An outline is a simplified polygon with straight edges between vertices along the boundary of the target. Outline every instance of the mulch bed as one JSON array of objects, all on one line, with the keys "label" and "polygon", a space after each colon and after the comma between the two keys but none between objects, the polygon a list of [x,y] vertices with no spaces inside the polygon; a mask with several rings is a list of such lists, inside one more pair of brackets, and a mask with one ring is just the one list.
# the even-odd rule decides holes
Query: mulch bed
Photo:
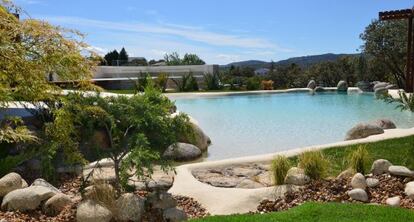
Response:
[{"label": "mulch bed", "polygon": [[[34,211],[24,212],[20,212],[16,211],[14,212],[0,211],[0,220],[4,219],[9,222],[56,222],[76,222],[76,208],[79,203],[80,199],[78,198],[74,198],[74,205],[69,206],[58,215],[53,217],[48,216],[43,213],[40,209]],[[178,203],[178,207],[184,210],[187,214],[189,218],[198,218],[207,216],[208,214],[205,208],[202,207],[198,202],[193,199],[189,197],[181,196],[174,196]],[[81,176],[64,175],[59,178],[58,187],[63,193],[68,195],[72,197],[79,196],[79,189],[81,185]],[[154,212],[147,212],[144,216],[143,221],[154,221],[158,222],[163,220],[159,217],[163,215],[155,216]],[[136,194],[143,197],[147,195],[147,193],[139,190]]]},{"label": "mulch bed", "polygon": [[[348,179],[342,179],[320,180],[313,181],[297,191],[287,193],[284,197],[273,200],[263,200],[259,205],[257,209],[257,213],[286,210],[302,204],[302,203],[310,201],[315,202],[337,202],[346,203],[357,202],[350,199],[346,192],[353,189],[350,185],[350,178]],[[377,187],[371,188],[367,188],[366,190],[369,197],[369,203],[374,204],[386,204],[386,199],[390,197],[400,196],[401,200],[401,207],[409,209],[414,209],[414,201],[405,196],[404,191],[405,183],[410,182],[401,177],[397,177],[383,174],[383,175],[370,177],[380,179],[380,183]]]}]

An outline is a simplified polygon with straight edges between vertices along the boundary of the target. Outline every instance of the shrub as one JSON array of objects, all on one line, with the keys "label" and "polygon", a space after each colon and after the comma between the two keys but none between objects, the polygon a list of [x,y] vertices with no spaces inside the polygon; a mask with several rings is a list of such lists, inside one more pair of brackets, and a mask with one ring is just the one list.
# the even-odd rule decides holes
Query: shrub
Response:
[{"label": "shrub", "polygon": [[388,95],[383,98],[386,102],[391,103],[397,103],[396,108],[401,110],[402,111],[408,110],[409,111],[414,112],[414,95],[412,94],[408,94],[404,92],[400,91],[402,92],[399,92],[399,98],[395,98],[388,94]]},{"label": "shrub", "polygon": [[365,174],[367,172],[367,168],[366,167],[368,166],[370,159],[369,153],[368,152],[366,148],[366,146],[361,145],[355,150],[353,152],[349,154],[348,159],[348,163],[350,168],[359,173]]},{"label": "shrub", "polygon": [[217,90],[221,88],[221,82],[219,74],[217,73],[211,74],[209,73],[204,75],[204,81],[208,90]]},{"label": "shrub", "polygon": [[289,170],[291,165],[289,159],[284,156],[278,155],[272,160],[271,169],[273,180],[275,184],[275,185],[279,185],[283,184],[288,170]]},{"label": "shrub", "polygon": [[137,75],[137,80],[134,81],[134,88],[135,92],[143,92],[148,85],[152,80],[150,74],[146,73],[139,73],[141,74]]},{"label": "shrub", "polygon": [[256,90],[260,89],[261,83],[260,78],[256,77],[251,77],[247,79],[246,84],[246,89],[249,90]]},{"label": "shrub", "polygon": [[181,92],[198,91],[199,87],[198,86],[197,80],[194,77],[191,72],[189,74],[185,75],[182,76],[181,80],[178,80],[172,79],[175,84],[176,84],[177,88],[177,90]]},{"label": "shrub", "polygon": [[306,175],[307,175],[312,179],[318,179],[322,178],[326,175],[328,166],[330,162],[326,159],[321,151],[306,151],[299,155],[299,161],[298,166],[303,169],[304,169]]},{"label": "shrub", "polygon": [[263,80],[261,83],[263,91],[264,90],[273,90],[273,83],[275,83],[271,80]]},{"label": "shrub", "polygon": [[155,84],[159,87],[162,92],[165,92],[166,91],[168,79],[169,79],[168,74],[164,73],[160,73],[155,80]]}]

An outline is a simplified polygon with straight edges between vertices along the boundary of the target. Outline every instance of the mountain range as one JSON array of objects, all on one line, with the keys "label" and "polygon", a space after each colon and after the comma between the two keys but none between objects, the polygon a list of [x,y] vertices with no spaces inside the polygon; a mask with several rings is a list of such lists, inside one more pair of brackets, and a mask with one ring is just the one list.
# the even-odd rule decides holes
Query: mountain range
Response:
[{"label": "mountain range", "polygon": [[[317,63],[322,62],[330,61],[334,61],[341,57],[346,56],[356,56],[360,54],[338,54],[328,53],[326,54],[317,55],[313,55],[298,57],[293,57],[285,60],[281,60],[273,63],[277,66],[281,66],[288,65],[294,63],[298,65],[303,68],[305,68]],[[247,61],[243,61],[230,63],[226,65],[221,66],[221,68],[227,68],[233,65],[233,66],[240,67],[250,67],[255,69],[264,68],[269,68],[271,63],[271,62],[262,61],[258,60],[245,60]]]}]

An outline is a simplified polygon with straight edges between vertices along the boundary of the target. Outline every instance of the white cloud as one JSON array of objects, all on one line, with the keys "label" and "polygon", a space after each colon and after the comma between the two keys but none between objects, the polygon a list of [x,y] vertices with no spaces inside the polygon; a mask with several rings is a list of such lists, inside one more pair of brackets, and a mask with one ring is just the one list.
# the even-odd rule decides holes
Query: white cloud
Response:
[{"label": "white cloud", "polygon": [[102,56],[106,54],[109,50],[105,48],[103,48],[96,46],[90,46],[86,49],[93,51],[94,53],[98,53],[97,54]]},{"label": "white cloud", "polygon": [[252,37],[246,37],[238,35],[219,33],[205,30],[199,27],[193,27],[181,25],[169,24],[159,24],[137,23],[123,23],[89,19],[76,17],[56,16],[43,16],[42,18],[49,21],[60,24],[60,25],[65,24],[81,26],[86,26],[106,30],[112,30],[130,32],[154,34],[159,34],[180,37],[193,41],[215,46],[260,49],[270,49],[281,52],[290,52],[291,50],[279,46],[265,39]]}]

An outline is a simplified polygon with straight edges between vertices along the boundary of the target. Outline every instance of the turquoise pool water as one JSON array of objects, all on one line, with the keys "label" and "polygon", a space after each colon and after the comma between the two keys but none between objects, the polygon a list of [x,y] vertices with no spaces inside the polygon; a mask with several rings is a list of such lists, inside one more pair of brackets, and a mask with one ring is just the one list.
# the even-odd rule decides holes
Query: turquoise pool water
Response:
[{"label": "turquoise pool water", "polygon": [[409,112],[401,112],[395,109],[395,105],[386,103],[381,100],[376,100],[372,94],[339,94],[334,92],[313,95],[305,93],[260,94],[254,95],[219,96],[188,98],[172,98],[176,103],[178,109],[194,117],[199,123],[201,127],[211,138],[212,144],[209,148],[208,154],[205,158],[209,160],[213,160],[252,155],[269,153],[312,145],[342,141],[347,131],[357,123],[371,121],[382,118],[387,118],[393,120],[399,128],[407,128],[414,127],[414,115]]}]

